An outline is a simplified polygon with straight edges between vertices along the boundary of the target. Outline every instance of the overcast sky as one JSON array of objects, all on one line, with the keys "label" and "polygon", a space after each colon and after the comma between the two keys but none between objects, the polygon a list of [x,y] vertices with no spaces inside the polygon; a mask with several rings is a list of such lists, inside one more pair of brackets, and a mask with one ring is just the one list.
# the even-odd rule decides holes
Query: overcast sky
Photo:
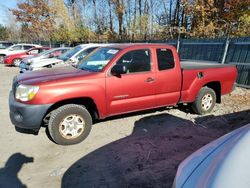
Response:
[{"label": "overcast sky", "polygon": [[17,0],[0,0],[0,24],[6,25],[8,22],[8,18],[6,13],[8,10],[8,8],[15,8],[16,6]]}]

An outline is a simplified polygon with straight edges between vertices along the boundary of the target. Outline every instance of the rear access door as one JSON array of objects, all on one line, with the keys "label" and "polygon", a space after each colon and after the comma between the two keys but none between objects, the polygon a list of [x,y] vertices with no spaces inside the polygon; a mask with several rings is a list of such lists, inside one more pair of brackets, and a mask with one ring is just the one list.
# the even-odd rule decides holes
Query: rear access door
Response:
[{"label": "rear access door", "polygon": [[163,47],[165,48],[159,47],[161,48],[156,48],[155,51],[157,58],[156,79],[156,106],[174,105],[179,101],[181,88],[182,77],[181,70],[179,62],[179,59],[176,50],[172,49],[173,48]]}]

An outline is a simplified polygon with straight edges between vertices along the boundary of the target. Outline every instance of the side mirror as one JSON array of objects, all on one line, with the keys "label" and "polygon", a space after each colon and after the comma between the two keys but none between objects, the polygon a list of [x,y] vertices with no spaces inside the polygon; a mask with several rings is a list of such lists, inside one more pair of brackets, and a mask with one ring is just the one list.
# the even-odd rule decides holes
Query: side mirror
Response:
[{"label": "side mirror", "polygon": [[111,70],[111,74],[115,76],[119,76],[119,75],[127,73],[127,67],[124,65],[118,64],[114,66]]},{"label": "side mirror", "polygon": [[54,54],[50,54],[48,57],[48,58],[52,58],[55,57]]}]

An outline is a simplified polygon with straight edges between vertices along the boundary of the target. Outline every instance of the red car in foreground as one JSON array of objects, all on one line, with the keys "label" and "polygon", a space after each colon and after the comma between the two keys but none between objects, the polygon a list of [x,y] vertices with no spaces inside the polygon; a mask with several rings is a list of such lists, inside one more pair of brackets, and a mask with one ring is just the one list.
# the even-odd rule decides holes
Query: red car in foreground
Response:
[{"label": "red car in foreground", "polygon": [[6,65],[10,65],[19,66],[20,63],[22,59],[27,58],[25,57],[30,57],[35,56],[42,52],[51,49],[48,47],[36,47],[31,49],[26,51],[26,52],[10,55],[5,56],[4,59],[4,64]]},{"label": "red car in foreground", "polygon": [[80,61],[77,67],[73,67],[55,68],[37,71],[26,72],[17,76],[13,81],[12,90],[9,97],[10,117],[13,124],[19,129],[21,128],[38,131],[42,125],[48,125],[48,131],[51,137],[56,143],[65,145],[78,143],[85,139],[90,132],[92,125],[95,119],[103,119],[107,117],[137,111],[167,106],[175,105],[181,103],[190,103],[194,111],[199,114],[203,114],[211,112],[216,102],[220,103],[221,95],[227,94],[232,91],[237,75],[237,70],[235,65],[223,64],[195,61],[180,62],[176,49],[172,46],[156,44],[123,44],[119,45],[114,45],[98,48]]}]

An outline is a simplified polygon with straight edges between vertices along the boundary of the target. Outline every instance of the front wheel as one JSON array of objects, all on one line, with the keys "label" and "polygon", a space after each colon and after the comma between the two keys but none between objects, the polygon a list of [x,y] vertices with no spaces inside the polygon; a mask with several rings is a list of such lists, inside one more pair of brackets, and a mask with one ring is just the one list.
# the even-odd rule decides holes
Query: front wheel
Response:
[{"label": "front wheel", "polygon": [[205,114],[211,112],[215,105],[216,101],[216,95],[214,90],[210,88],[206,87],[202,87],[197,96],[195,101],[192,104],[192,109],[198,114]]},{"label": "front wheel", "polygon": [[19,67],[21,61],[22,60],[17,58],[15,59],[14,59],[12,63],[15,67]]},{"label": "front wheel", "polygon": [[91,130],[92,126],[92,118],[90,114],[87,110],[87,109],[82,106],[73,104],[69,104],[61,107],[60,107],[52,112],[51,117],[50,116],[48,127],[49,133],[54,142],[61,145],[70,145],[79,143],[85,139],[89,134]]}]

